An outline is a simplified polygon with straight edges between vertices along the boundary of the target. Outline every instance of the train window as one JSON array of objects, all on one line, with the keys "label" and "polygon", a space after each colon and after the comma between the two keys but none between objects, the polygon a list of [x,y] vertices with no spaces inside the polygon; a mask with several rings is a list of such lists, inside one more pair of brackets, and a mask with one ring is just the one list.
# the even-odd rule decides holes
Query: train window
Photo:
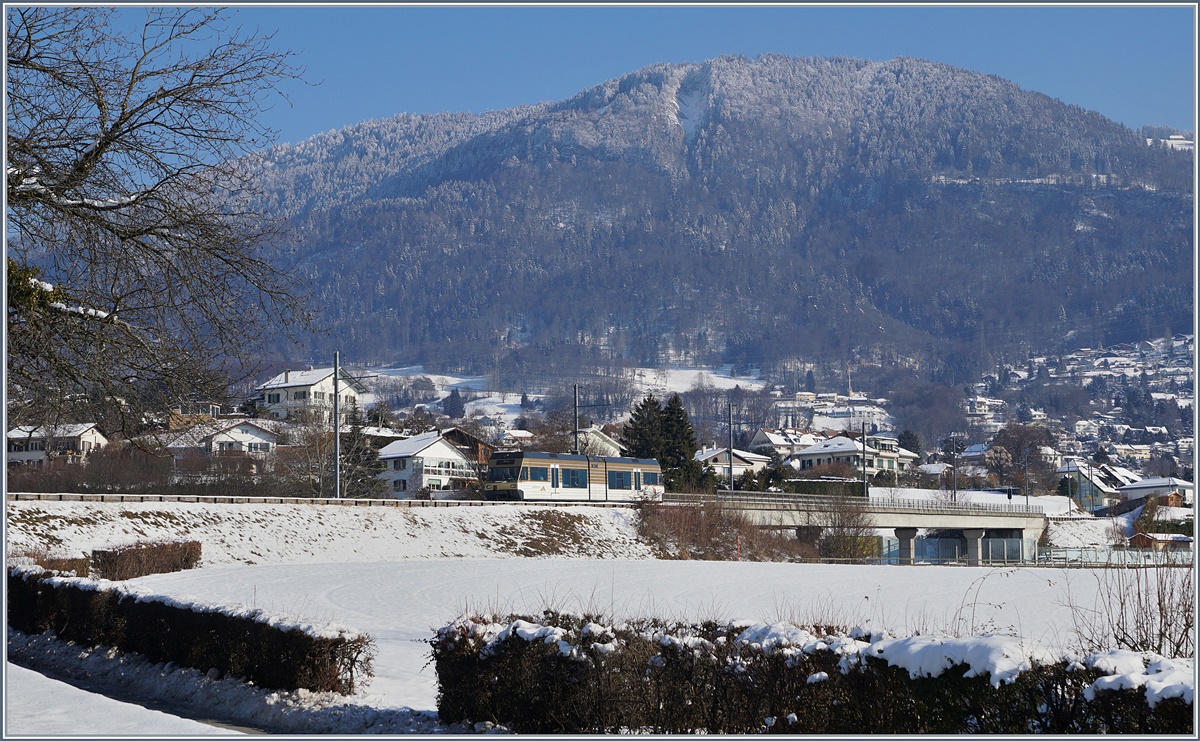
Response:
[{"label": "train window", "polygon": [[521,467],[520,481],[525,481],[529,480],[529,467]]},{"label": "train window", "polygon": [[579,469],[563,469],[562,471],[564,488],[587,488],[588,484],[587,471]]},{"label": "train window", "polygon": [[644,484],[648,486],[651,485],[656,485],[660,483],[660,476],[658,472],[644,472],[642,475]]},{"label": "train window", "polygon": [[497,482],[504,482],[517,480],[518,470],[516,466],[494,466],[489,468],[488,475],[488,481]]},{"label": "train window", "polygon": [[608,487],[611,489],[631,489],[631,472],[625,471],[609,471],[608,476]]},{"label": "train window", "polygon": [[549,481],[549,471],[548,467],[528,467],[527,470],[529,475],[521,477],[525,480],[536,481]]}]

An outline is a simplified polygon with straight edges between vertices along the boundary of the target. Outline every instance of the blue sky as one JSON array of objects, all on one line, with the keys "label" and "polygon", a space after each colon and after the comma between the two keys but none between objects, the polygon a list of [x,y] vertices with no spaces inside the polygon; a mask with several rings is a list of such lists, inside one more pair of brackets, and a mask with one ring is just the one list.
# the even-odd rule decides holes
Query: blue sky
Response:
[{"label": "blue sky", "polygon": [[411,6],[317,7],[264,6],[240,8],[235,18],[245,27],[277,32],[276,45],[298,52],[312,86],[287,85],[292,107],[280,100],[266,121],[280,132],[280,141],[298,141],[317,133],[403,112],[481,111],[567,98],[588,87],[653,63],[699,62],[719,55],[777,53],[799,56],[848,56],[879,60],[900,56],[919,57],[999,76],[1022,86],[1098,112],[1133,128],[1151,124],[1195,129],[1195,6],[1176,4],[1155,6],[970,6],[714,7],[692,6],[592,7],[415,7]]}]

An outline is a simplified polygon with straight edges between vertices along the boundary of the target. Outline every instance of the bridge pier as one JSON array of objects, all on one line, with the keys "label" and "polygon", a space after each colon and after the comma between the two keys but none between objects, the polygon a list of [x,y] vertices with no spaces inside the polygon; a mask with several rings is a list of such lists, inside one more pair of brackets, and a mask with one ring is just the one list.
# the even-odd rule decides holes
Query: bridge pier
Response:
[{"label": "bridge pier", "polygon": [[899,542],[899,565],[912,565],[913,561],[913,542],[918,530],[916,527],[900,527],[895,529],[895,534]]},{"label": "bridge pier", "polygon": [[969,566],[977,566],[981,565],[982,540],[986,529],[976,528],[970,529],[962,529],[967,542],[967,560]]}]

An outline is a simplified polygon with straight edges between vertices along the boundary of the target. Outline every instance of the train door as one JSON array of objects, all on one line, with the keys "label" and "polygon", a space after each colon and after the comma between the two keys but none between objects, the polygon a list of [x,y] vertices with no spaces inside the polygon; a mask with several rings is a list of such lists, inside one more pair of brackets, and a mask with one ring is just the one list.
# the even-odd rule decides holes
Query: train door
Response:
[{"label": "train door", "polygon": [[557,466],[553,466],[550,471],[551,477],[551,494],[557,496],[559,492],[560,480],[560,468]]}]

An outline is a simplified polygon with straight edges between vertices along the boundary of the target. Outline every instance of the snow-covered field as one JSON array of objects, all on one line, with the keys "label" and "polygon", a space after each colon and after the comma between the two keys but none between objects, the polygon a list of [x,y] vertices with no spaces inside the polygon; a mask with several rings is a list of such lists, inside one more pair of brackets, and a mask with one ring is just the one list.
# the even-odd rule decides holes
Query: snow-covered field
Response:
[{"label": "snow-covered field", "polygon": [[[37,532],[68,554],[104,545],[170,536],[203,542],[204,568],[132,580],[130,587],[194,602],[286,614],[298,622],[337,623],[372,634],[378,646],[374,680],[354,698],[270,692],[192,670],[138,664],[137,660],[81,650],[39,637],[9,636],[9,656],[65,674],[80,671],[177,704],[197,703],[224,712],[226,721],[288,732],[391,733],[439,733],[465,730],[441,727],[436,720],[436,676],[427,664],[431,632],[467,611],[538,613],[544,609],[601,614],[616,622],[629,617],[837,624],[893,633],[1019,636],[1045,650],[1061,653],[1076,647],[1074,606],[1092,606],[1099,590],[1096,575],[1086,570],[818,565],[722,562],[655,561],[637,539],[630,510],[572,507],[570,520],[560,510],[498,506],[404,509],[299,505],[112,504],[108,503],[8,502],[8,552],[38,544]],[[77,717],[79,733],[89,730],[89,715],[58,706],[58,692],[9,693],[8,732],[35,732],[29,703],[50,702],[60,729]],[[520,559],[521,553],[552,555]]]},{"label": "snow-covered field", "polygon": [[[511,427],[522,413],[519,403],[520,394],[490,390],[491,383],[486,376],[461,376],[426,372],[422,365],[380,369],[374,371],[382,375],[404,378],[426,377],[434,384],[440,395],[454,389],[475,391],[478,397],[466,403],[466,413],[503,421],[506,427]],[[674,393],[687,391],[699,385],[719,389],[731,389],[738,385],[747,390],[759,390],[766,385],[756,374],[748,376],[731,376],[732,366],[727,365],[717,369],[695,368],[638,368],[630,370],[630,379],[639,395],[654,394],[663,399]],[[536,393],[531,398],[541,398]]]}]

